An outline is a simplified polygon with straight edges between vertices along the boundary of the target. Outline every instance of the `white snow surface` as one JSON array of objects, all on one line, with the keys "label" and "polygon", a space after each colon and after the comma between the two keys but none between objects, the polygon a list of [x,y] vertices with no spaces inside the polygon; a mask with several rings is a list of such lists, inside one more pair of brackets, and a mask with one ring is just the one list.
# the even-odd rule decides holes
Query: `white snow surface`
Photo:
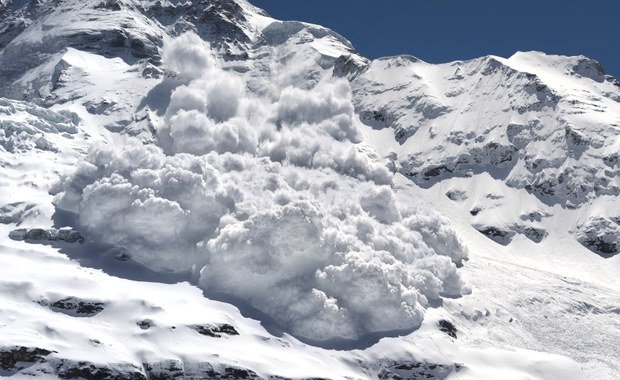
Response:
[{"label": "white snow surface", "polygon": [[[0,8],[0,115],[0,355],[23,348],[44,350],[42,359],[9,366],[4,355],[0,376],[66,378],[74,369],[90,365],[127,376],[181,375],[188,379],[224,376],[351,379],[383,378],[492,379],[615,379],[620,371],[616,342],[620,341],[619,168],[620,85],[587,57],[551,56],[535,52],[432,65],[407,55],[367,61],[340,35],[317,25],[275,20],[243,0],[221,0],[202,3],[63,0],[60,4],[10,2]],[[7,236],[15,228],[75,227],[86,239],[85,243],[14,241]],[[238,334],[200,335],[200,328],[231,325]],[[60,306],[81,302],[102,308],[94,313]],[[456,328],[456,338],[438,329],[446,320]]]}]

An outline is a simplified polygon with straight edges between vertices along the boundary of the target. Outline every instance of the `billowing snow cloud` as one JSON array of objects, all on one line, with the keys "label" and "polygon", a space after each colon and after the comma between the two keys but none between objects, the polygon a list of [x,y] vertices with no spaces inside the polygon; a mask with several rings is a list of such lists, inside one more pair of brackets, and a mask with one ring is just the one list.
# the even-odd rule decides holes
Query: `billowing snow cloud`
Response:
[{"label": "billowing snow cloud", "polygon": [[217,65],[216,61],[211,53],[209,44],[193,33],[185,33],[172,41],[164,47],[162,58],[165,63],[167,69],[177,72],[184,78],[191,80],[201,78],[213,67]]},{"label": "billowing snow cloud", "polygon": [[[154,270],[181,271],[200,268],[200,285],[208,292],[230,294],[267,314],[294,335],[314,340],[355,339],[370,333],[416,328],[421,323],[427,303],[444,295],[457,296],[467,291],[456,268],[468,254],[445,220],[415,198],[391,189],[391,174],[380,160],[370,158],[358,145],[362,138],[347,82],[341,81],[320,83],[313,89],[285,88],[275,100],[252,97],[239,77],[219,69],[206,44],[187,34],[173,42],[164,55],[166,66],[189,80],[174,91],[159,134],[160,147],[129,141],[121,147],[103,144],[92,146],[88,162],[64,183],[64,193],[58,198],[57,207],[79,214],[79,228],[90,239],[126,248],[135,260]],[[188,64],[182,57],[195,60]]]}]

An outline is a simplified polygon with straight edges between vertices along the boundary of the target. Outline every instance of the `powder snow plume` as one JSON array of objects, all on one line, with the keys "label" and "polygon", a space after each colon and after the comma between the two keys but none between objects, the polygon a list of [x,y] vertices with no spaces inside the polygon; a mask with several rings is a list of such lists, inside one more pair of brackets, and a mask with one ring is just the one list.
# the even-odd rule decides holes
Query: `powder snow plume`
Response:
[{"label": "powder snow plume", "polygon": [[207,44],[194,34],[187,32],[164,46],[164,66],[182,82],[174,89],[162,122],[157,131],[158,146],[128,141],[121,148],[103,143],[92,145],[86,162],[62,182],[57,208],[79,214],[77,227],[93,240],[125,248],[135,260],[155,271],[182,272],[193,268],[200,273],[199,284],[207,291],[232,295],[271,317],[288,332],[310,340],[357,339],[368,334],[417,328],[430,301],[469,293],[457,270],[468,253],[445,219],[415,197],[395,190],[386,163],[365,153],[361,146],[360,120],[354,111],[349,83],[341,79],[323,81],[308,89],[289,85],[274,96],[259,96],[249,92],[241,76],[223,70]]}]

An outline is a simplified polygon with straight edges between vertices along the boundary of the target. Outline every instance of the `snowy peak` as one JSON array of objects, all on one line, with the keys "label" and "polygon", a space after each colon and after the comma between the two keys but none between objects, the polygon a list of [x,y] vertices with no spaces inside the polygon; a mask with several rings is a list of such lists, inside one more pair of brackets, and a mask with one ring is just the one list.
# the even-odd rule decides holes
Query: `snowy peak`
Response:
[{"label": "snowy peak", "polygon": [[[2,10],[3,16],[0,23],[1,73],[4,96],[19,98],[46,97],[39,89],[50,78],[44,77],[32,78],[44,74],[41,69],[50,65],[63,50],[68,47],[109,57],[119,57],[131,64],[143,58],[158,65],[161,59],[161,48],[166,40],[189,30],[199,33],[224,55],[229,58],[244,54],[248,44],[259,38],[259,30],[267,17],[260,11],[243,1],[213,1],[196,3],[120,0],[100,0],[77,1],[58,1],[11,3]],[[21,77],[30,72],[26,78]]]},{"label": "snowy peak", "polygon": [[588,78],[600,83],[605,82],[609,82],[613,84],[618,82],[611,76],[606,74],[600,63],[594,60],[584,56],[570,56],[548,55],[544,53],[532,51],[533,52],[517,52],[507,60],[508,64],[512,64],[524,70],[531,70],[535,71],[540,70],[554,70],[561,74],[566,74],[573,76]]},{"label": "snowy peak", "polygon": [[[589,209],[588,203],[607,196],[616,197],[620,194],[620,185],[616,163],[617,150],[620,132],[620,87],[615,79],[605,75],[598,62],[582,57],[551,56],[536,52],[520,52],[507,59],[494,56],[433,66],[412,57],[393,57],[375,60],[352,80],[355,107],[363,121],[376,129],[391,128],[394,132],[395,144],[386,144],[381,151],[385,155],[394,154],[398,171],[423,187],[430,187],[449,178],[476,178],[479,174],[487,172],[510,187],[525,190],[544,204]],[[523,233],[535,241],[541,241],[545,235],[541,226],[525,226],[518,216],[511,220],[481,222],[480,206],[472,205],[472,225],[495,240],[508,244],[515,233]],[[608,228],[601,228],[599,239],[603,241],[615,241],[613,224],[606,219]],[[594,221],[575,221],[571,228],[578,232],[585,228],[592,234]],[[606,248],[597,252],[616,253],[619,247],[595,243]]]},{"label": "snowy peak", "polygon": [[[313,84],[324,75],[311,66],[318,65],[323,70],[332,68],[335,60],[342,55],[350,55],[363,62],[347,40],[328,29],[315,25],[294,21],[278,21],[267,16],[265,12],[244,1],[225,0],[193,2],[174,2],[119,0],[94,0],[82,1],[65,0],[58,2],[47,1],[38,3],[22,2],[9,3],[2,11],[4,16],[0,22],[0,83],[2,87],[0,95],[18,99],[44,98],[48,105],[65,101],[54,94],[56,74],[54,67],[65,49],[70,48],[111,58],[118,57],[130,65],[160,65],[162,48],[165,42],[186,32],[194,32],[209,42],[216,55],[229,63],[231,70],[246,71],[251,70],[256,74],[276,68],[270,61],[277,58],[281,66],[291,65],[291,61],[298,63],[307,62],[306,75]],[[278,51],[294,52],[290,55],[277,53]],[[302,47],[295,53],[292,46]],[[155,71],[149,68],[147,76]]]}]

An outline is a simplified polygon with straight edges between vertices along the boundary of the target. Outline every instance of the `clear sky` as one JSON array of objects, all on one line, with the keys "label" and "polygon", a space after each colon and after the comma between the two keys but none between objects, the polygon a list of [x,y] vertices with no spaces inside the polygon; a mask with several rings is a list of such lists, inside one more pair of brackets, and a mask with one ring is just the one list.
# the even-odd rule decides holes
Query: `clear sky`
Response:
[{"label": "clear sky", "polygon": [[599,61],[607,72],[620,80],[620,0],[409,0],[249,0],[254,4],[264,9],[273,17],[285,20],[299,20],[318,24],[328,27],[349,39],[360,53],[369,58],[408,53],[428,62],[437,63],[463,59],[468,59],[490,54],[508,57],[517,51],[537,50],[553,54],[576,55],[582,54]]}]

